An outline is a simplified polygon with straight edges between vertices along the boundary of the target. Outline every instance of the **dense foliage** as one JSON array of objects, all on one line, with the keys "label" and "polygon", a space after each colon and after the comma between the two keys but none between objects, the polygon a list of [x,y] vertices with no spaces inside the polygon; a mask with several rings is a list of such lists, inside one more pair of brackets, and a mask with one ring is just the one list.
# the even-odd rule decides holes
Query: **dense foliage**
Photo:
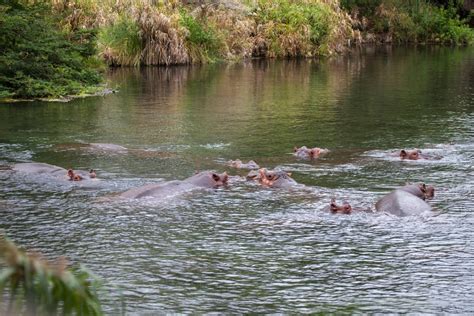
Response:
[{"label": "dense foliage", "polygon": [[7,267],[0,272],[0,303],[5,300],[0,306],[0,315],[18,315],[22,314],[31,315],[101,315],[102,311],[100,303],[96,294],[97,283],[87,270],[81,269],[73,273],[66,269],[65,259],[52,262],[45,261],[39,254],[28,254],[18,248],[11,242],[0,235],[0,257]]},{"label": "dense foliage", "polygon": [[95,37],[95,30],[81,29],[66,34],[60,30],[51,15],[51,9],[46,2],[20,3],[16,1],[7,1],[7,5],[0,6],[0,59],[0,98],[21,98],[58,97],[92,91],[101,80],[100,74],[90,66],[90,58],[96,54]]},{"label": "dense foliage", "polygon": [[359,18],[363,17],[367,21],[363,26],[362,22],[359,26],[363,31],[378,35],[385,41],[402,42],[427,43],[437,43],[463,45],[474,43],[474,31],[461,19],[459,14],[462,10],[462,0],[440,0],[436,1],[420,0],[341,0],[341,6]]}]

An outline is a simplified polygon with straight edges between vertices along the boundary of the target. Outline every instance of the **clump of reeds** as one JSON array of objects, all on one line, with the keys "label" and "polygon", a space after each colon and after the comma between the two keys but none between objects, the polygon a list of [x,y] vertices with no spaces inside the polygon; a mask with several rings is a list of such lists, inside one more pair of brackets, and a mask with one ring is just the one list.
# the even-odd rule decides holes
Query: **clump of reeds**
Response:
[{"label": "clump of reeds", "polygon": [[28,254],[18,248],[11,242],[0,236],[0,257],[5,263],[7,267],[0,272],[0,301],[6,298],[5,311],[0,310],[0,314],[12,315],[16,314],[39,315],[55,315],[60,313],[66,315],[74,314],[79,315],[102,315],[101,306],[95,291],[95,284],[92,275],[85,270],[79,271],[75,274],[71,273],[67,268],[67,263],[65,259],[60,259],[53,262],[48,261],[38,254]]},{"label": "clump of reeds", "polygon": [[135,12],[134,17],[140,29],[140,37],[142,45],[141,58],[141,63],[147,65],[160,65],[181,64],[189,62],[189,56],[185,46],[184,41],[180,36],[176,23],[174,25],[171,18],[160,12],[155,7],[149,6],[145,6]]},{"label": "clump of reeds", "polygon": [[218,54],[223,58],[232,59],[238,59],[251,57],[254,49],[254,39],[256,23],[247,12],[240,7],[240,10],[234,10],[221,6],[209,6],[204,9],[200,8],[196,10],[195,15],[200,16],[205,15],[205,18],[201,18],[201,20],[205,20],[207,25],[208,25],[217,33],[220,41]]}]

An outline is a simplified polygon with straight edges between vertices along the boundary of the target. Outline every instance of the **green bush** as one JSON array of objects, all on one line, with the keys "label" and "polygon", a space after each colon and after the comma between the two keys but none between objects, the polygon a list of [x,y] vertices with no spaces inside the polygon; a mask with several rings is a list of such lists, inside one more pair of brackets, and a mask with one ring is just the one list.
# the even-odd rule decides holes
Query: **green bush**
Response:
[{"label": "green bush", "polygon": [[269,48],[275,56],[286,56],[290,57],[301,56],[310,56],[316,54],[327,54],[326,50],[330,39],[330,33],[332,29],[336,27],[333,10],[327,5],[319,1],[309,1],[302,5],[296,1],[286,0],[258,0],[257,6],[254,10],[257,15],[257,23],[267,26],[265,37],[269,38],[270,42]]},{"label": "green bush", "polygon": [[375,1],[361,0],[343,0],[340,4],[349,10],[356,8],[362,12],[366,13],[370,22],[370,26],[369,31],[385,34],[390,34],[395,42],[422,42],[463,45],[472,43],[474,39],[474,32],[457,14],[461,2],[458,0],[438,1],[418,0],[379,0]]},{"label": "green bush", "polygon": [[103,51],[111,50],[109,56],[104,56],[107,61],[110,65],[139,66],[141,57],[142,45],[139,33],[140,31],[138,24],[133,20],[127,16],[123,16],[115,23],[107,27],[103,28],[99,34],[99,43],[105,47]]},{"label": "green bush", "polygon": [[188,31],[186,35],[186,43],[192,60],[196,62],[212,62],[219,58],[223,46],[223,42],[219,36],[217,31],[210,25],[205,23],[207,21],[200,21],[187,12],[183,8],[180,12],[180,26],[184,27]]},{"label": "green bush", "polygon": [[96,54],[95,46],[96,31],[92,30],[81,30],[75,33],[65,34],[60,31],[51,14],[51,9],[46,2],[33,2],[33,4],[22,4],[17,1],[7,1],[7,5],[0,6],[0,97],[22,98],[55,97],[90,92],[97,89],[96,85],[102,80],[101,76],[95,69],[91,69],[88,65],[88,60]]},{"label": "green bush", "polygon": [[438,42],[446,44],[472,44],[474,41],[474,30],[470,29],[456,14],[456,9],[452,7],[446,9],[441,7],[436,7],[432,6],[424,9],[414,16],[414,20],[418,27],[418,32],[417,36],[419,41],[434,42]]}]

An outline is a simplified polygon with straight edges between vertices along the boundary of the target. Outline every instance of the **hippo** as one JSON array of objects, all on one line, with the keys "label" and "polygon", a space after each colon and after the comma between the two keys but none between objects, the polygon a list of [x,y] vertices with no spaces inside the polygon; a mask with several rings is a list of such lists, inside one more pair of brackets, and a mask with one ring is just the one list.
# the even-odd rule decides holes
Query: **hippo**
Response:
[{"label": "hippo", "polygon": [[417,149],[409,150],[402,149],[399,154],[400,158],[403,160],[408,159],[406,160],[411,160],[428,159],[428,157],[427,156],[422,154],[421,150]]},{"label": "hippo", "polygon": [[248,161],[247,163],[243,163],[241,160],[237,159],[238,160],[231,160],[227,162],[228,165],[235,168],[244,169],[258,169],[260,168],[258,164],[253,160]]},{"label": "hippo", "polygon": [[376,203],[375,207],[377,211],[385,212],[400,216],[418,215],[432,210],[431,206],[425,202],[425,199],[430,199],[434,197],[434,187],[423,184],[408,184],[393,191],[382,198]]},{"label": "hippo", "polygon": [[348,203],[350,202],[345,201],[340,205],[336,203],[336,199],[332,198],[328,208],[331,212],[335,213],[350,214],[355,212],[359,212],[372,213],[373,211],[368,207],[362,207],[358,206],[352,207],[352,205]]},{"label": "hippo", "polygon": [[88,179],[95,179],[97,176],[95,170],[91,169],[88,174],[86,171],[78,170],[75,171],[71,169],[68,169],[67,173],[67,177],[68,175],[70,181],[80,181]]},{"label": "hippo", "polygon": [[316,147],[312,148],[308,148],[305,146],[299,147],[299,148],[295,146],[294,149],[294,155],[299,158],[306,159],[313,159],[318,158],[321,154],[325,154],[329,152],[329,150],[327,149],[320,148]]},{"label": "hippo", "polygon": [[334,213],[338,213],[349,214],[352,212],[352,208],[350,204],[348,202],[344,201],[342,205],[340,205],[336,204],[336,200],[333,198],[330,203],[330,211]]},{"label": "hippo", "polygon": [[12,170],[19,172],[33,174],[41,175],[45,175],[65,180],[77,181],[96,178],[96,172],[92,168],[89,172],[81,170],[74,171],[71,169],[67,170],[63,168],[57,166],[44,163],[19,163],[12,166]]},{"label": "hippo", "polygon": [[247,180],[257,180],[261,184],[269,187],[278,188],[286,188],[291,187],[297,185],[297,182],[291,178],[291,174],[281,170],[267,170],[266,168],[262,168],[257,171],[251,170],[247,176]]},{"label": "hippo", "polygon": [[228,180],[228,176],[226,172],[219,174],[209,171],[202,171],[182,181],[177,180],[156,184],[150,184],[135,188],[133,188],[120,194],[120,197],[131,199],[137,199],[147,197],[160,198],[164,198],[172,196],[199,188],[215,188],[227,185]]}]

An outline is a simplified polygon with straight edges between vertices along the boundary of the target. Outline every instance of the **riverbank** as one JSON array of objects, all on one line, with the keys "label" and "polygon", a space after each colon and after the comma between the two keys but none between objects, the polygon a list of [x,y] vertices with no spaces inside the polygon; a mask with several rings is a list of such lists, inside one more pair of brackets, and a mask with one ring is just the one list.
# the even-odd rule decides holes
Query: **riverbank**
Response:
[{"label": "riverbank", "polygon": [[49,5],[28,3],[16,0],[9,6],[3,6],[0,14],[4,41],[0,46],[5,53],[0,61],[0,99],[64,98],[69,95],[90,94],[102,80],[100,72],[105,66],[149,66],[236,61],[249,58],[307,58],[322,57],[346,53],[352,47],[369,43],[411,43],[457,45],[471,45],[474,41],[474,32],[458,15],[461,4],[442,7],[426,0],[403,1],[399,0],[379,0],[368,3],[360,0],[306,0],[302,1],[284,0],[218,0],[208,1],[92,0],[53,0]]},{"label": "riverbank", "polygon": [[303,1],[281,0],[246,0],[186,1],[168,1],[155,4],[149,1],[121,0],[117,1],[87,2],[77,0],[69,2],[69,6],[54,5],[58,14],[67,16],[66,27],[70,29],[98,27],[100,31],[98,35],[99,56],[111,66],[167,65],[189,63],[205,63],[220,60],[238,60],[251,57],[270,58],[285,58],[327,56],[346,52],[349,47],[366,43],[432,43],[452,45],[468,45],[474,41],[474,32],[457,16],[458,8],[454,6],[440,7],[426,1],[379,0],[368,3],[356,0],[307,0]]}]

